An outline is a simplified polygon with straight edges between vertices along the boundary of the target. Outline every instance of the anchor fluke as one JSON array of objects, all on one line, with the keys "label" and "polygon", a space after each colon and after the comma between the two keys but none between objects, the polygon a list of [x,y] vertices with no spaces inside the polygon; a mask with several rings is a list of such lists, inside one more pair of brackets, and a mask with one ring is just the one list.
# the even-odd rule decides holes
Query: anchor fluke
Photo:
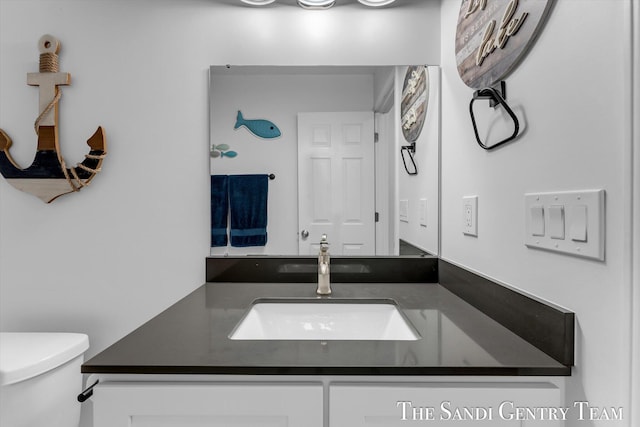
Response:
[{"label": "anchor fluke", "polygon": [[98,127],[96,131],[87,141],[90,151],[82,162],[68,169],[60,151],[58,136],[58,103],[61,96],[60,85],[70,85],[70,74],[59,72],[58,54],[61,44],[54,36],[45,35],[38,42],[40,53],[40,73],[27,73],[27,85],[39,86],[39,113],[34,126],[38,139],[38,146],[34,160],[30,166],[24,169],[20,168],[10,155],[9,150],[13,140],[0,128],[0,172],[13,187],[34,195],[47,203],[51,202],[62,195],[78,191],[89,184],[90,182],[101,169],[102,162],[107,153],[103,127]]},{"label": "anchor fluke", "polygon": [[92,179],[101,171],[101,167],[103,160],[107,153],[106,148],[106,140],[104,134],[103,128],[99,126],[94,134],[87,140],[87,144],[91,149],[90,153],[85,155],[85,159],[74,167],[68,170],[68,174],[73,177],[73,181],[69,181],[76,191],[89,184]]},{"label": "anchor fluke", "polygon": [[106,152],[106,145],[105,141],[103,127],[99,126],[96,131],[87,141],[87,145],[94,150],[98,150]]},{"label": "anchor fluke", "polygon": [[[39,129],[39,148],[36,152],[33,163],[28,167],[22,170],[12,158],[8,149],[11,145],[11,140],[5,132],[0,129],[0,171],[9,184],[20,190],[34,195],[48,204],[62,195],[78,191],[89,184],[101,169],[102,162],[106,155],[106,141],[103,128],[99,127],[87,142],[91,149],[82,162],[71,168],[66,168],[66,162],[57,149],[57,132],[50,128],[44,126]],[[56,143],[51,146],[51,138]]]},{"label": "anchor fluke", "polygon": [[9,149],[11,147],[12,143],[11,139],[1,128],[0,130],[0,151],[4,151]]}]

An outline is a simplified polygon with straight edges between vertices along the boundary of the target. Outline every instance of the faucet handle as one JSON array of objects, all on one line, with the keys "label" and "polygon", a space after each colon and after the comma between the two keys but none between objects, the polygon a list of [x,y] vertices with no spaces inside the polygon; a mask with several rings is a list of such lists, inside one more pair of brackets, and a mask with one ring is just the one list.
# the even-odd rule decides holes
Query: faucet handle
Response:
[{"label": "faucet handle", "polygon": [[319,246],[320,246],[320,250],[323,254],[324,253],[328,251],[329,243],[327,240],[327,236],[326,234],[322,234]]}]

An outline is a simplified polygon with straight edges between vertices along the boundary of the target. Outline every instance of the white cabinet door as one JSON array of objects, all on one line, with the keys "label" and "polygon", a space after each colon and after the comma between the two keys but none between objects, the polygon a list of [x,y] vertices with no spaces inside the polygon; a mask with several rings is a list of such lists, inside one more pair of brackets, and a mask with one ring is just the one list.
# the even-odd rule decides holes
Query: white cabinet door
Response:
[{"label": "white cabinet door", "polygon": [[214,384],[210,383],[106,382],[98,385],[94,390],[93,402],[94,410],[94,427],[323,427],[323,391],[322,384]]},{"label": "white cabinet door", "polygon": [[[547,383],[440,383],[390,384],[335,384],[330,385],[330,427],[337,427],[395,427],[417,425],[460,427],[466,426],[509,427],[559,427],[564,425],[563,421],[553,419],[552,408],[562,408],[563,400],[561,390],[553,384]],[[555,414],[560,417],[560,411]]]}]

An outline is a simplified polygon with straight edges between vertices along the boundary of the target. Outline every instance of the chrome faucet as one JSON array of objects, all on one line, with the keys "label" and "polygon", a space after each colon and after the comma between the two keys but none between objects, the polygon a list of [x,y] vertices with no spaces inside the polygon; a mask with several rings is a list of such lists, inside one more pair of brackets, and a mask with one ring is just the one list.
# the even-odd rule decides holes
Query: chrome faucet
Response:
[{"label": "chrome faucet", "polygon": [[322,295],[327,295],[331,294],[330,281],[330,256],[328,250],[329,245],[326,234],[323,234],[320,243],[320,249],[318,257],[318,281],[317,294]]}]

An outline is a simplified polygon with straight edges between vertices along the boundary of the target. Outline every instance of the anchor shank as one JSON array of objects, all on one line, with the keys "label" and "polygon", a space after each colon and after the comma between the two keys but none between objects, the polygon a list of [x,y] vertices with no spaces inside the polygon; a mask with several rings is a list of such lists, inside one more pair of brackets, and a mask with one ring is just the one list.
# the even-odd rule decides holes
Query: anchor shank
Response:
[{"label": "anchor shank", "polygon": [[[51,73],[27,73],[27,84],[33,86],[39,86],[39,113],[40,115],[48,106],[56,96],[56,86],[61,85],[70,85],[71,77],[69,73],[59,73],[61,72]],[[58,116],[58,107],[57,104],[40,120],[40,126],[57,126]]]},{"label": "anchor shank", "polygon": [[40,126],[38,136],[38,142],[37,151],[57,151],[57,129],[53,126]]}]

